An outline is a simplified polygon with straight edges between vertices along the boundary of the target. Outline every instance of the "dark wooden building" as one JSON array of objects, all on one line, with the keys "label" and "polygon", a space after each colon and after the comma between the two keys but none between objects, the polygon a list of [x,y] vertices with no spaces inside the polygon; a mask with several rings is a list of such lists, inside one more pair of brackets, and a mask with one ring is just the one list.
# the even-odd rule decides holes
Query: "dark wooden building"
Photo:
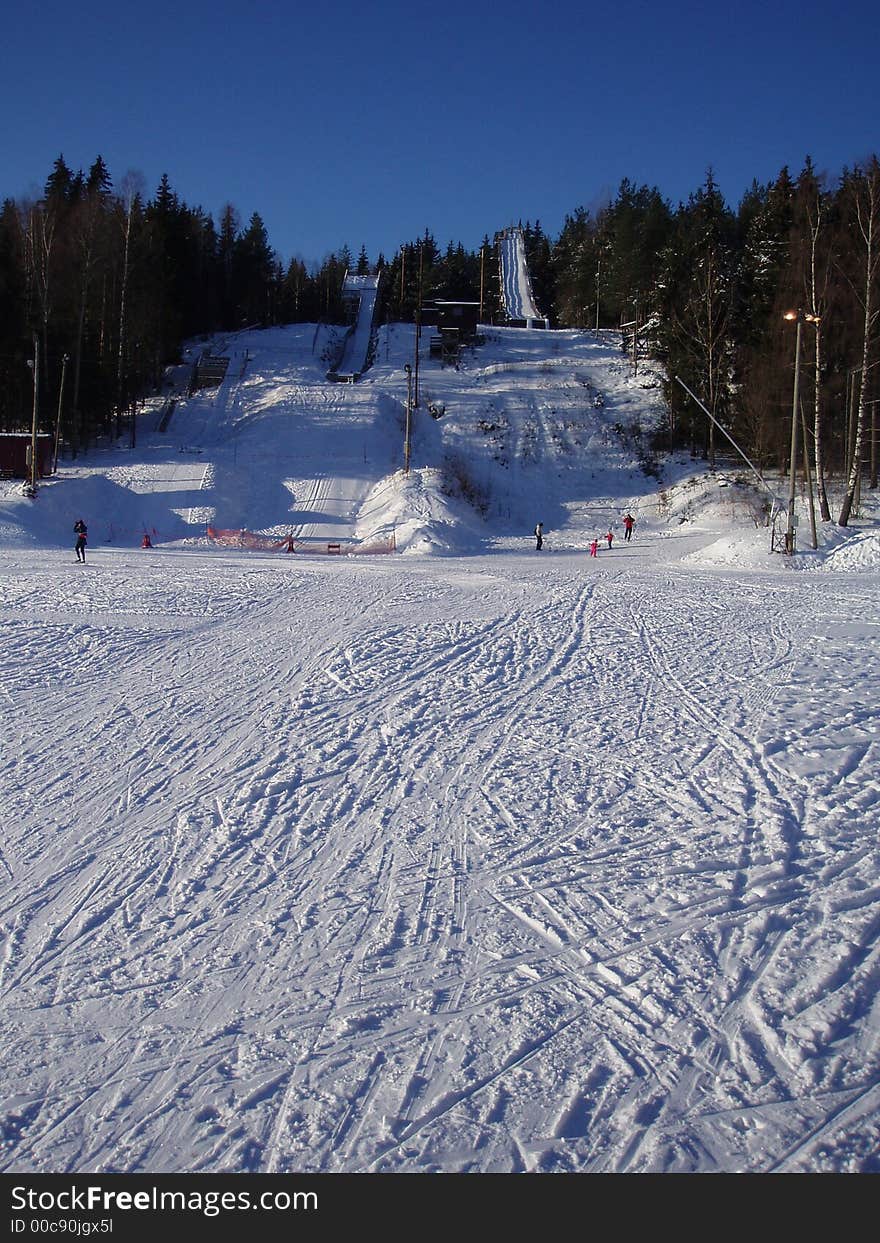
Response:
[{"label": "dark wooden building", "polygon": [[458,329],[461,342],[471,342],[476,338],[479,320],[480,302],[473,302],[437,300],[434,304],[437,312],[437,325],[440,330],[447,329]]},{"label": "dark wooden building", "polygon": [[[32,440],[32,432],[0,432],[0,477],[30,479],[30,455]],[[53,437],[47,433],[38,433],[36,438],[37,444],[37,477],[45,477],[53,474]]]}]

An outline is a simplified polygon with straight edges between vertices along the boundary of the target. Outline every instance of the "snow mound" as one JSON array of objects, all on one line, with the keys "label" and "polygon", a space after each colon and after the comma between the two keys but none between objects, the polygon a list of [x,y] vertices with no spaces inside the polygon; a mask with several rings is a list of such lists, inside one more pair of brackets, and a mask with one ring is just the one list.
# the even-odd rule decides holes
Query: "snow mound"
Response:
[{"label": "snow mound", "polygon": [[667,465],[664,472],[666,479],[675,480],[660,490],[660,512],[668,523],[693,523],[741,526],[750,522],[755,529],[763,527],[772,504],[769,495],[760,492],[750,479],[736,471],[719,470],[706,472],[695,470],[692,462],[674,458]]},{"label": "snow mound", "polygon": [[796,557],[771,554],[771,532],[768,526],[752,530],[731,530],[707,545],[682,559],[688,563],[719,567],[848,573],[880,570],[880,533],[875,531],[855,532],[828,522],[817,526],[817,550],[807,544],[808,534],[803,527],[799,527]]},{"label": "snow mound", "polygon": [[830,552],[823,562],[822,569],[827,571],[846,572],[857,572],[880,569],[880,534],[873,531],[851,534],[844,536],[842,542]]},{"label": "snow mound", "polygon": [[356,530],[357,538],[367,543],[394,531],[397,550],[404,553],[424,555],[455,555],[478,548],[482,537],[469,507],[449,496],[444,490],[442,471],[426,467],[411,471],[409,475],[399,472],[382,480],[372,489],[360,511]]},{"label": "snow mound", "polygon": [[707,546],[683,558],[686,563],[720,567],[758,569],[766,569],[771,564],[770,533],[768,528],[735,531],[722,536]]},{"label": "snow mound", "polygon": [[131,544],[137,544],[142,533],[150,524],[144,517],[145,499],[97,469],[75,475],[71,472],[41,481],[36,499],[22,497],[20,486],[10,487],[0,498],[0,537],[6,545],[25,547],[63,547],[73,543],[72,525],[81,516],[88,522],[90,544],[112,542],[116,533],[123,531]]}]

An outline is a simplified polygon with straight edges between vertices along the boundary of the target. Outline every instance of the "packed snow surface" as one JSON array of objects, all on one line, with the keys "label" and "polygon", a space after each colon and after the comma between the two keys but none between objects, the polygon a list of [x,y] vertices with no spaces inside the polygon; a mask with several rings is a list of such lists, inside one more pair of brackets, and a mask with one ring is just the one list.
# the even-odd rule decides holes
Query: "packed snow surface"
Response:
[{"label": "packed snow surface", "polygon": [[[410,476],[400,473],[411,327],[383,330],[373,367],[356,386],[324,382],[327,330],[308,325],[216,341],[233,359],[222,387],[180,401],[164,433],[159,402],[140,416],[136,439],[70,462],[29,501],[15,484],[0,484],[2,679],[0,966],[0,1169],[7,1172],[718,1172],[876,1171],[880,1165],[880,741],[878,715],[880,552],[875,524],[822,529],[814,552],[801,517],[797,557],[771,555],[758,494],[689,460],[656,464],[645,446],[660,405],[656,380],[644,368],[634,375],[613,336],[490,329],[457,371],[423,359]],[[208,527],[296,539],[294,555],[211,544]],[[80,515],[90,527],[87,565],[74,562],[72,527]],[[327,556],[328,542],[349,550],[392,546],[394,554]],[[636,515],[633,541],[624,542],[621,515]],[[543,553],[529,533],[545,522]]]}]

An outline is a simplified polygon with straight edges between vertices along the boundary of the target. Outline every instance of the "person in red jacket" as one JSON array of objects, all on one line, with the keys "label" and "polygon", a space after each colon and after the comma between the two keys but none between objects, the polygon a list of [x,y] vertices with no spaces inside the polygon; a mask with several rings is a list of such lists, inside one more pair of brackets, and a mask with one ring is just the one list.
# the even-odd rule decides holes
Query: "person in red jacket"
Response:
[{"label": "person in red jacket", "polygon": [[623,522],[625,531],[624,538],[625,542],[629,542],[631,538],[632,532],[635,522],[633,516],[628,512],[624,515]]}]

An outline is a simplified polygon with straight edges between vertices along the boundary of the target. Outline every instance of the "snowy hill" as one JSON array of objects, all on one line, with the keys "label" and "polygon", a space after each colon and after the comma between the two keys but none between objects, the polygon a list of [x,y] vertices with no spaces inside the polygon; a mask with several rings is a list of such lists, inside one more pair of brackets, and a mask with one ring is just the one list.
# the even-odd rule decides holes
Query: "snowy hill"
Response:
[{"label": "snowy hill", "polygon": [[[231,361],[221,388],[177,397],[166,431],[158,431],[167,393],[140,415],[136,448],[102,448],[64,467],[29,501],[14,483],[0,484],[0,615],[4,710],[0,797],[0,1035],[6,1053],[0,1095],[2,1172],[876,1171],[880,1146],[880,1019],[876,986],[880,897],[877,655],[880,636],[880,555],[871,503],[851,530],[821,529],[818,550],[771,556],[758,497],[733,468],[710,475],[689,459],[655,462],[649,448],[660,392],[649,370],[634,376],[613,335],[492,329],[456,370],[422,356],[409,477],[401,471],[412,326],[382,329],[373,365],[356,385],[326,382],[332,331],[311,325],[226,336],[209,344]],[[80,514],[90,526],[87,565],[74,563],[71,526]],[[252,548],[211,540],[207,529],[252,535]],[[631,544],[620,526],[626,508],[637,517]],[[541,519],[548,535],[540,554],[530,533]]]},{"label": "snowy hill", "polygon": [[[156,431],[162,406],[139,419],[138,450],[97,453],[84,464],[65,464],[59,478],[43,484],[36,506],[13,505],[19,490],[11,484],[0,512],[7,541],[15,541],[17,523],[38,542],[65,546],[73,509],[91,515],[93,542],[136,547],[145,528],[154,533],[154,544],[183,546],[203,541],[207,525],[280,537],[292,533],[303,548],[333,540],[367,540],[394,527],[398,548],[473,550],[498,537],[526,538],[540,516],[549,529],[566,529],[565,539],[583,548],[584,535],[619,520],[621,505],[654,506],[657,482],[643,475],[647,437],[659,414],[657,379],[631,376],[615,333],[598,340],[592,334],[487,328],[482,346],[466,352],[458,370],[428,358],[423,338],[418,403],[412,418],[412,477],[402,479],[407,381],[404,366],[414,360],[414,327],[399,324],[381,329],[374,364],[357,385],[326,382],[327,330],[306,325],[220,338],[207,346],[231,359],[222,387],[179,397],[166,432]],[[412,514],[400,498],[411,497]]]}]

